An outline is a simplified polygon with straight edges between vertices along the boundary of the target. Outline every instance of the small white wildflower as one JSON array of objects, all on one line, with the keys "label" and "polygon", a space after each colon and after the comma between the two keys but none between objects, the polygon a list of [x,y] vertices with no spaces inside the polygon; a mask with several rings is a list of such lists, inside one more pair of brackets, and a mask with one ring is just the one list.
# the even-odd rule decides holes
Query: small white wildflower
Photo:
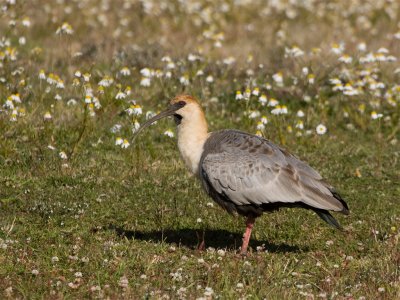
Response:
[{"label": "small white wildflower", "polygon": [[316,127],[316,131],[318,135],[323,135],[325,134],[327,130],[326,126],[322,125],[324,124],[320,124]]},{"label": "small white wildflower", "polygon": [[279,105],[277,105],[272,111],[271,109],[271,113],[274,115],[278,115],[282,114],[282,107]]},{"label": "small white wildflower", "polygon": [[37,269],[33,269],[31,272],[32,274],[36,276],[39,275],[39,271]]},{"label": "small white wildflower", "polygon": [[117,100],[126,98],[126,94],[124,92],[120,91],[119,91],[115,97]]},{"label": "small white wildflower", "polygon": [[140,80],[140,85],[144,87],[149,87],[151,84],[151,79],[148,77],[142,77],[141,82]]},{"label": "small white wildflower", "polygon": [[349,64],[353,61],[352,57],[346,54],[344,55],[343,55],[338,59],[339,61],[344,63]]},{"label": "small white wildflower", "polygon": [[371,118],[374,120],[378,119],[383,117],[383,114],[375,112],[376,111],[372,111],[371,114]]},{"label": "small white wildflower", "polygon": [[11,100],[17,103],[21,103],[20,95],[17,93],[18,94],[13,94],[10,96]]},{"label": "small white wildflower", "polygon": [[189,77],[186,75],[182,76],[181,76],[179,80],[181,84],[185,86],[189,85]]},{"label": "small white wildflower", "polygon": [[91,74],[87,73],[83,74],[83,77],[85,82],[89,82],[90,80]]},{"label": "small white wildflower", "polygon": [[300,120],[296,123],[295,127],[301,130],[305,129],[304,128],[304,125],[302,121]]},{"label": "small white wildflower", "polygon": [[187,290],[186,288],[182,287],[177,290],[177,295],[183,298],[185,298],[185,294]]},{"label": "small white wildflower", "polygon": [[121,137],[117,137],[115,143],[115,145],[120,146],[118,145],[122,145],[124,141]]},{"label": "small white wildflower", "polygon": [[188,60],[192,62],[197,60],[200,58],[198,56],[190,53],[188,56]]},{"label": "small white wildflower", "polygon": [[366,43],[364,42],[362,42],[358,44],[357,47],[358,51],[365,52],[367,49]]},{"label": "small white wildflower", "polygon": [[52,262],[54,263],[59,262],[59,258],[57,256],[53,256],[51,259]]},{"label": "small white wildflower", "polygon": [[145,77],[151,77],[152,73],[150,69],[148,68],[144,68],[140,70],[140,74]]},{"label": "small white wildflower", "polygon": [[236,289],[243,289],[244,285],[243,283],[237,283],[236,287],[238,288]]},{"label": "small white wildflower", "polygon": [[39,72],[39,76],[38,76],[40,80],[45,80],[46,79],[46,75],[44,71],[45,70],[40,70]]},{"label": "small white wildflower", "polygon": [[129,141],[126,139],[124,139],[122,145],[121,143],[121,148],[125,149],[129,147],[130,145]]},{"label": "small white wildflower", "polygon": [[98,82],[98,85],[103,87],[107,87],[111,86],[111,85],[114,81],[111,77],[107,76],[106,76]]},{"label": "small white wildflower", "polygon": [[29,27],[31,26],[31,22],[29,18],[28,17],[25,17],[24,19],[23,17],[22,24],[24,27]]},{"label": "small white wildflower", "polygon": [[223,59],[223,63],[227,65],[229,65],[233,64],[236,60],[234,57],[230,56],[231,57],[226,57],[228,58]]},{"label": "small white wildflower", "polygon": [[174,136],[174,132],[171,130],[169,129],[165,131],[164,134],[165,135],[171,138],[175,137]]},{"label": "small white wildflower", "polygon": [[77,104],[77,101],[75,99],[71,99],[67,101],[67,105],[69,106],[73,106]]},{"label": "small white wildflower", "polygon": [[69,23],[65,22],[56,30],[56,34],[65,34],[70,35],[74,33],[74,30],[73,30],[71,25]]},{"label": "small white wildflower", "polygon": [[258,100],[261,105],[263,106],[267,104],[268,100],[265,94],[262,94],[259,98]]},{"label": "small white wildflower", "polygon": [[138,129],[139,131],[140,125],[140,124],[136,119],[133,123],[132,128],[132,132],[133,134],[137,132]]},{"label": "small white wildflower", "polygon": [[382,293],[385,292],[385,288],[383,287],[379,287],[378,290],[378,292]]},{"label": "small white wildflower", "polygon": [[258,118],[260,116],[260,112],[258,111],[250,111],[248,115],[249,118],[252,119]]},{"label": "small white wildflower", "polygon": [[120,278],[118,282],[118,285],[123,288],[127,288],[129,285],[129,281],[127,277],[124,276]]},{"label": "small white wildflower", "polygon": [[247,88],[244,93],[243,96],[245,100],[249,100],[251,96],[251,90],[248,88]]},{"label": "small white wildflower", "polygon": [[206,287],[205,289],[204,296],[209,297],[211,297],[214,293],[213,289],[210,287]]},{"label": "small white wildflower", "polygon": [[138,116],[142,114],[143,112],[141,106],[136,104],[133,104],[127,109],[126,110],[130,116],[131,115]]},{"label": "small white wildflower", "polygon": [[260,119],[260,120],[264,125],[268,124],[268,118],[266,116],[262,116]]},{"label": "small white wildflower", "polygon": [[222,249],[219,249],[217,252],[218,256],[222,257],[225,256],[226,252]]},{"label": "small white wildflower", "polygon": [[5,102],[5,104],[3,106],[4,108],[9,109],[14,109],[14,105],[11,99],[7,99]]},{"label": "small white wildflower", "polygon": [[110,130],[112,133],[116,133],[120,131],[122,127],[120,124],[116,124],[112,126]]},{"label": "small white wildflower", "polygon": [[201,218],[197,218],[196,222],[198,223],[202,223],[202,219]]},{"label": "small white wildflower", "polygon": [[278,105],[279,103],[279,101],[273,98],[271,98],[268,103],[269,108],[270,107],[274,107]]},{"label": "small white wildflower", "polygon": [[47,111],[44,115],[44,117],[43,115],[44,120],[51,120],[52,118],[52,117],[51,113]]},{"label": "small white wildflower", "polygon": [[215,80],[214,79],[213,76],[209,75],[208,77],[207,75],[206,82],[211,83]]},{"label": "small white wildflower", "polygon": [[333,52],[333,53],[338,55],[342,54],[342,53],[344,50],[344,44],[342,43],[338,44],[333,44],[331,47],[331,52]]},{"label": "small white wildflower", "polygon": [[304,51],[299,48],[300,47],[294,46],[291,48],[285,48],[285,56],[294,57],[299,57],[304,55]]},{"label": "small white wildflower", "polygon": [[77,278],[82,278],[83,276],[82,272],[75,272],[74,276]]},{"label": "small white wildflower", "polygon": [[130,76],[131,74],[131,72],[128,67],[124,67],[120,70],[120,74],[124,76]]},{"label": "small white wildflower", "polygon": [[296,115],[298,116],[296,117],[303,118],[305,116],[304,112],[302,110],[298,110]]},{"label": "small white wildflower", "polygon": [[283,76],[282,72],[277,72],[279,73],[275,73],[272,77],[273,79],[277,84],[278,86],[282,86],[283,84]]},{"label": "small white wildflower", "polygon": [[243,95],[242,95],[241,91],[236,91],[236,94],[235,99],[238,100],[242,100],[243,99]]},{"label": "small white wildflower", "polygon": [[61,159],[66,160],[68,158],[66,153],[64,151],[60,151],[62,152],[59,152],[59,155]]},{"label": "small white wildflower", "polygon": [[265,126],[263,122],[259,121],[257,124],[256,128],[258,129],[256,130],[264,130],[265,128]]}]

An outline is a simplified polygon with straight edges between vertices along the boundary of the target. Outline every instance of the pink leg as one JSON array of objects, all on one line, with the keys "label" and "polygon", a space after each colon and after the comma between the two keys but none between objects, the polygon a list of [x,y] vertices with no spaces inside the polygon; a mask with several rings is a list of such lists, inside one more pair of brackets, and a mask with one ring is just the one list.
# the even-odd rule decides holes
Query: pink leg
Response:
[{"label": "pink leg", "polygon": [[205,234],[204,229],[201,236],[201,237],[200,239],[200,235],[199,231],[196,231],[196,234],[199,242],[198,245],[197,249],[200,251],[204,251],[205,249]]},{"label": "pink leg", "polygon": [[255,222],[255,218],[251,217],[248,217],[246,221],[246,230],[243,236],[243,243],[241,249],[241,255],[245,256],[246,254],[247,256],[247,250],[251,234],[252,230],[253,227]]}]

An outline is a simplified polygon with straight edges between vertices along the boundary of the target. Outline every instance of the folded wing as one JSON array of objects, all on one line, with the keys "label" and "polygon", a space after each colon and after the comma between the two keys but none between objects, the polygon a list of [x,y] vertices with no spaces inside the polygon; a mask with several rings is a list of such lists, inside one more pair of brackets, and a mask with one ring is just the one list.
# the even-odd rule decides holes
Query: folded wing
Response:
[{"label": "folded wing", "polygon": [[223,197],[226,201],[230,201],[236,206],[250,205],[264,207],[269,204],[296,204],[301,203],[312,208],[326,210],[347,212],[347,207],[342,199],[337,197],[332,187],[325,183],[320,174],[308,165],[289,153],[265,139],[234,130],[226,130],[213,133],[206,144],[200,164],[201,176],[214,191]]}]

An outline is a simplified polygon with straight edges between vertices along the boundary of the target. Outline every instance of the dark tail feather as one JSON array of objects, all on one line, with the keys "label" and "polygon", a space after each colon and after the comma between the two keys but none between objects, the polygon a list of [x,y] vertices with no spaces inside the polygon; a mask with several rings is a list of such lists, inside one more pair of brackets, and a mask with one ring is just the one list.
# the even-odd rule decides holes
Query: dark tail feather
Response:
[{"label": "dark tail feather", "polygon": [[314,210],[318,215],[320,218],[333,227],[341,230],[342,228],[335,218],[326,210]]},{"label": "dark tail feather", "polygon": [[[343,198],[332,188],[330,190],[331,194],[332,192],[333,197],[340,201],[343,206],[344,207],[342,211],[339,211],[342,213],[346,215],[350,214],[349,213],[349,208],[347,204]],[[331,217],[333,218],[332,215]]]}]

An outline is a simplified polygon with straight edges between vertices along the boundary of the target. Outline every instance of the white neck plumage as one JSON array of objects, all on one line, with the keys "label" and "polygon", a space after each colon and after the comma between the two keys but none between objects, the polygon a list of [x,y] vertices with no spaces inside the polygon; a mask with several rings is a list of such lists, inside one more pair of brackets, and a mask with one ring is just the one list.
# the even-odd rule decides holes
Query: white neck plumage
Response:
[{"label": "white neck plumage", "polygon": [[198,105],[191,103],[186,105],[183,109],[185,112],[181,121],[177,128],[178,146],[182,157],[186,165],[193,174],[197,174],[199,164],[203,151],[203,147],[208,137],[208,126],[202,109]]}]

